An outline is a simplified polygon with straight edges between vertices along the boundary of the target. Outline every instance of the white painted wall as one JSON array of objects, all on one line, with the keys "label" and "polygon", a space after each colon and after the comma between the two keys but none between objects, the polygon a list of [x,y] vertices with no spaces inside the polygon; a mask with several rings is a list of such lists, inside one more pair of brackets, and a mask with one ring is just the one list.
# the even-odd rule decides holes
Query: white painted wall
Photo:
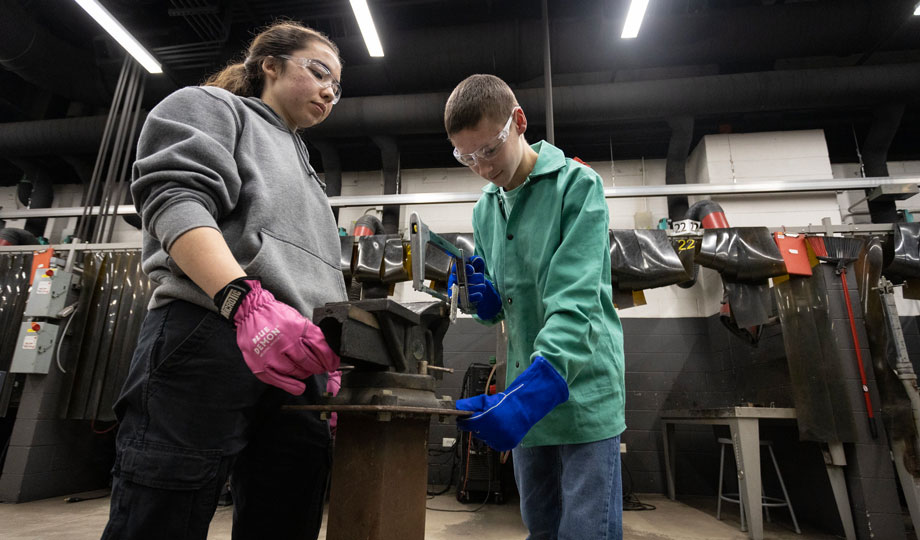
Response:
[{"label": "white painted wall", "polygon": [[[692,152],[688,164],[687,178],[690,183],[742,184],[776,181],[802,181],[834,178],[824,135],[822,130],[805,130],[801,131],[706,135]],[[731,226],[766,226],[770,227],[806,225],[820,222],[822,217],[830,217],[833,223],[840,223],[840,213],[835,193],[818,193],[816,194],[715,196],[711,199],[722,205]]]}]

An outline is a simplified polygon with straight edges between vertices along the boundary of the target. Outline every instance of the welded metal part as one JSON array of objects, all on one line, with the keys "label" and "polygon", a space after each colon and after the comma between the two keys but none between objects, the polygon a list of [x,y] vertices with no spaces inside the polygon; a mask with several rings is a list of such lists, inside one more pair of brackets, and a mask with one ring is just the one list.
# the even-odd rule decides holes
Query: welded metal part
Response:
[{"label": "welded metal part", "polygon": [[844,379],[839,350],[828,314],[828,297],[823,275],[820,271],[811,276],[795,276],[774,286],[779,316],[783,329],[783,338],[790,375],[800,437],[804,440],[823,442],[855,442],[857,437],[855,424],[847,401],[849,380]]},{"label": "welded metal part", "polygon": [[454,265],[464,267],[474,252],[471,246],[472,241],[460,235],[451,235],[453,240],[464,239],[464,244],[459,246],[442,236],[431,231],[421,220],[417,213],[410,215],[409,239],[412,262],[412,277],[414,289],[451,303],[451,322],[456,318],[456,308],[465,313],[474,313],[475,306],[470,305],[467,284],[467,276],[465,271],[457,271],[455,283],[457,294],[448,295],[425,285],[423,280],[428,279],[447,282]]},{"label": "welded metal part", "polygon": [[454,408],[397,406],[391,405],[342,405],[330,403],[321,405],[294,405],[282,406],[286,410],[305,410],[326,412],[377,413],[387,413],[392,414],[390,418],[413,417],[420,415],[454,416],[461,417],[472,416],[472,411],[459,410]]},{"label": "welded metal part", "polygon": [[611,272],[614,287],[625,290],[639,290],[660,287],[679,283],[690,278],[671,242],[666,231],[662,230],[609,230],[610,244]]},{"label": "welded metal part", "polygon": [[351,371],[344,374],[342,380],[342,387],[337,396],[326,398],[324,403],[312,405],[286,406],[284,409],[338,412],[390,413],[391,417],[410,418],[418,415],[457,416],[469,416],[471,412],[457,410],[453,401],[447,397],[439,398],[435,396],[436,387],[433,377],[417,374],[386,372],[363,372]]},{"label": "welded metal part", "polygon": [[381,271],[382,281],[385,283],[393,283],[405,281],[410,278],[407,262],[407,251],[401,238],[388,238],[385,245],[384,254],[383,267]]},{"label": "welded metal part", "polygon": [[387,241],[391,238],[399,238],[392,235],[373,235],[369,236],[362,236],[357,239],[357,253],[355,257],[355,261],[353,273],[353,277],[359,281],[380,281],[383,264],[385,247]]},{"label": "welded metal part", "polygon": [[341,254],[340,259],[340,269],[342,272],[345,279],[348,280],[352,278],[352,267],[355,250],[354,236],[341,236],[340,239]]},{"label": "welded metal part", "polygon": [[[17,344],[17,334],[20,328],[27,297],[33,254],[29,253],[0,253],[0,372],[8,373],[14,350]],[[9,405],[13,399],[14,389],[14,381],[18,378],[6,374],[0,384],[0,417],[6,416]]]},{"label": "welded metal part", "polygon": [[[445,301],[449,301],[447,295],[428,287],[424,284],[425,278],[438,279],[428,274],[428,261],[438,253],[443,252],[445,248],[433,248],[432,243],[432,236],[430,230],[421,220],[417,213],[412,213],[410,217],[409,235],[413,288],[418,291],[424,292]],[[450,253],[440,253],[443,258],[448,261],[448,273],[449,275]],[[454,252],[457,248],[451,248]]]}]

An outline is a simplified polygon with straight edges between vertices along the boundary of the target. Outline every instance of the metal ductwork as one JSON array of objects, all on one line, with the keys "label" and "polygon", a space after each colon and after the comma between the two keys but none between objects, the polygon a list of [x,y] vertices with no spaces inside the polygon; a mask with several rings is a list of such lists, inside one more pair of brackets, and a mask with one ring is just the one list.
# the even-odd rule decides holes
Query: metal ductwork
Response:
[{"label": "metal ductwork", "polygon": [[78,49],[63,41],[38,25],[22,6],[22,2],[11,0],[0,0],[0,46],[0,65],[31,83],[73,100],[106,106],[110,98],[91,53]]},{"label": "metal ductwork", "polygon": [[38,239],[31,233],[23,229],[13,228],[2,228],[0,231],[0,246],[13,245],[38,245]]},{"label": "metal ductwork", "polygon": [[[45,165],[36,160],[22,159],[10,159],[10,161],[25,173],[24,181],[20,183],[18,196],[26,198],[29,209],[50,208],[54,199],[53,185],[56,174]],[[48,218],[28,218],[25,224],[24,229],[33,236],[40,237],[44,235]]]},{"label": "metal ductwork", "polygon": [[[692,116],[670,118],[668,122],[672,130],[666,161],[666,184],[686,184],[686,162],[693,136],[694,120]],[[684,196],[667,196],[668,216],[673,220],[678,220],[688,213],[688,198]]]},{"label": "metal ductwork", "polygon": [[[342,181],[342,172],[340,156],[335,145],[325,140],[311,140],[311,142],[320,152],[324,172],[327,196],[331,197],[341,195]],[[333,211],[336,221],[338,221],[339,208],[334,206]]]},{"label": "metal ductwork", "polygon": [[[822,109],[845,106],[869,106],[885,103],[916,100],[916,89],[920,87],[920,63],[761,72],[661,80],[554,87],[554,116],[557,125],[594,125],[631,120],[657,119],[689,115],[699,116],[756,111],[776,111],[794,109]],[[443,109],[448,93],[421,94],[345,98],[336,107],[335,114],[311,131],[325,137],[354,135],[443,133]],[[542,88],[516,90],[516,96],[534,124],[542,123],[545,107]]]},{"label": "metal ductwork", "polygon": [[[920,63],[871,66],[762,72],[621,83],[558,87],[553,90],[556,125],[594,125],[631,120],[641,120],[736,113],[843,107],[861,107],[914,101],[920,85]],[[335,137],[443,133],[443,109],[448,93],[420,94],[344,98],[336,107],[335,113],[321,125],[310,129],[310,137]],[[97,150],[105,123],[105,117],[0,124],[0,157],[17,153],[21,155],[66,154],[78,151],[91,152]],[[534,125],[542,122],[545,106],[542,88],[517,90],[516,95]]]},{"label": "metal ductwork", "polygon": [[[384,195],[398,194],[400,190],[400,153],[394,138],[378,136],[373,138],[374,143],[381,149],[382,167],[384,179]],[[400,206],[396,205],[384,205],[383,210],[382,223],[386,233],[393,234],[398,233]]]},{"label": "metal ductwork", "polygon": [[[862,154],[866,175],[872,177],[889,175],[887,164],[888,151],[898,129],[906,106],[902,103],[878,106],[873,113],[873,120],[863,145]],[[872,223],[893,223],[898,221],[896,204],[894,200],[869,200],[868,205]],[[866,190],[867,196],[873,190]]]},{"label": "metal ductwork", "polygon": [[97,154],[108,116],[99,116],[6,123],[0,124],[0,157],[26,157],[50,155]]}]

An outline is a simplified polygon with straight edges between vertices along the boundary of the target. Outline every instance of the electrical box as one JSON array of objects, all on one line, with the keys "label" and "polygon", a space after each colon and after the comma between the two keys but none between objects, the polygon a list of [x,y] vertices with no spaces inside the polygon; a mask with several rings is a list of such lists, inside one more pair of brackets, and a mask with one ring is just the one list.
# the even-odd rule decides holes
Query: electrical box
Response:
[{"label": "electrical box", "polygon": [[31,289],[24,312],[25,317],[37,317],[58,318],[58,314],[66,307],[74,276],[71,272],[67,272],[59,268],[38,268],[35,273]]},{"label": "electrical box", "polygon": [[46,322],[25,322],[21,325],[9,372],[15,373],[47,374],[53,359],[55,341],[58,334],[58,325]]}]

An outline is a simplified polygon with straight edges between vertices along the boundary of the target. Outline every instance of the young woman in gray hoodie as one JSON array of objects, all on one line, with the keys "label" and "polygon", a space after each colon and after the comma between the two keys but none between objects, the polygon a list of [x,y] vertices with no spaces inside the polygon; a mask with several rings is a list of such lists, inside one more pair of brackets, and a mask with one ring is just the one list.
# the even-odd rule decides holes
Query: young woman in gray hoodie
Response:
[{"label": "young woman in gray hoodie", "polygon": [[110,516],[103,538],[205,538],[221,489],[230,473],[234,506],[233,538],[317,538],[320,526],[330,458],[330,426],[315,413],[283,410],[282,405],[316,403],[327,387],[328,373],[337,371],[339,359],[309,318],[315,307],[348,298],[339,266],[338,230],[322,182],[310,165],[307,150],[297,131],[323,122],[341,97],[339,49],[325,35],[295,23],[272,24],[253,39],[244,61],[229,66],[199,87],[188,87],[171,94],[151,111],[142,129],[133,170],[132,193],[143,222],[143,268],[156,285],[124,388],[115,406],[119,422]]}]

